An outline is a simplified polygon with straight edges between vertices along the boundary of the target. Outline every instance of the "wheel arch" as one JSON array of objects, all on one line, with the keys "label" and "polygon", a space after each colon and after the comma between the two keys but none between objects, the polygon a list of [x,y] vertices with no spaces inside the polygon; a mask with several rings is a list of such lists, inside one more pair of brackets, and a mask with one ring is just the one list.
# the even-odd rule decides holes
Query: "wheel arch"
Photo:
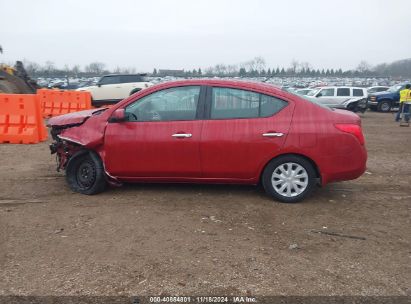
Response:
[{"label": "wheel arch", "polygon": [[390,105],[391,110],[394,107],[395,103],[395,101],[393,99],[389,98],[384,98],[378,101],[377,110],[380,111],[381,111],[381,104],[385,102],[388,102]]},{"label": "wheel arch", "polygon": [[142,88],[133,88],[135,89],[131,90],[129,95],[131,96],[132,95],[142,90]]},{"label": "wheel arch", "polygon": [[83,147],[72,155],[68,161],[66,167],[68,167],[72,161],[73,161],[79,157],[84,156],[82,155],[88,154],[94,159],[99,161],[102,162],[102,160],[100,156],[95,152],[91,150],[86,148],[83,145]]},{"label": "wheel arch", "polygon": [[289,156],[295,156],[300,157],[308,161],[313,167],[315,171],[316,177],[317,178],[321,181],[321,172],[318,165],[316,163],[313,159],[301,153],[297,153],[289,152],[288,153],[284,153],[277,155],[274,157],[273,157],[266,162],[260,171],[259,176],[259,182],[260,184],[262,180],[262,176],[264,172],[264,171],[267,166],[271,161],[280,157]]}]

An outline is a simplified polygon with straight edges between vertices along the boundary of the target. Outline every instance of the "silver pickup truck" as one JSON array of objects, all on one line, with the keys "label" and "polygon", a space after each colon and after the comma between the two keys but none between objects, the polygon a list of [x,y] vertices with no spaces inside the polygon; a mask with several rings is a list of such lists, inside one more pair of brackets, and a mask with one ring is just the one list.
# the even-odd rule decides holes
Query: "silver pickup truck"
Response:
[{"label": "silver pickup truck", "polygon": [[333,108],[346,109],[355,112],[364,112],[367,108],[367,100],[368,94],[366,88],[352,87],[327,86],[319,88],[309,93],[306,97],[310,98],[314,98],[320,103]]}]

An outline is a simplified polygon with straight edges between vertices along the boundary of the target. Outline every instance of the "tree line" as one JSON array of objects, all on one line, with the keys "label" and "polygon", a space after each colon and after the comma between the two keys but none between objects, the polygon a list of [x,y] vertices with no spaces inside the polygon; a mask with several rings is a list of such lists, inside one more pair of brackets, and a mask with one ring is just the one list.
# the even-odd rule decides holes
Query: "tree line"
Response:
[{"label": "tree line", "polygon": [[[218,64],[204,69],[174,70],[159,70],[155,68],[152,72],[147,74],[151,76],[167,76],[200,77],[216,76],[225,77],[411,77],[411,59],[400,60],[389,64],[385,63],[373,66],[365,61],[361,61],[356,68],[351,70],[314,68],[307,62],[300,62],[294,59],[288,67],[269,67],[263,57],[256,57],[248,61],[238,64]],[[43,65],[30,61],[25,60],[24,65],[29,75],[33,77],[90,77],[99,76],[107,74],[132,74],[137,72],[136,67],[126,68],[117,67],[111,70],[107,68],[107,65],[101,62],[93,62],[83,67],[76,65],[70,66],[66,65],[62,68],[57,67],[52,61],[48,61]]]}]

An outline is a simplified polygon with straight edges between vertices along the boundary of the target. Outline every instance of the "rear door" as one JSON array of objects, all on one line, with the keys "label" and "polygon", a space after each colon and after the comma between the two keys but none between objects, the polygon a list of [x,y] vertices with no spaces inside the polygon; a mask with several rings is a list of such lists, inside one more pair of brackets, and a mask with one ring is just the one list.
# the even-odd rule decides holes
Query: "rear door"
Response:
[{"label": "rear door", "polygon": [[346,87],[342,87],[340,88],[336,88],[336,96],[331,105],[332,106],[336,106],[336,107],[340,106],[341,107],[347,100],[351,99],[352,95],[352,93],[351,88]]},{"label": "rear door", "polygon": [[142,178],[191,178],[200,177],[201,173],[199,149],[202,124],[203,120],[199,119],[202,100],[200,92],[202,90],[200,86],[181,86],[157,91],[141,98],[125,107],[125,111],[128,118],[126,122],[108,123],[105,134],[105,162],[107,171],[112,175],[125,179]]},{"label": "rear door", "polygon": [[208,119],[204,121],[200,147],[203,178],[249,180],[258,177],[259,169],[281,149],[289,129],[293,105],[279,98],[241,89],[222,87],[209,87],[207,93],[206,114]]}]

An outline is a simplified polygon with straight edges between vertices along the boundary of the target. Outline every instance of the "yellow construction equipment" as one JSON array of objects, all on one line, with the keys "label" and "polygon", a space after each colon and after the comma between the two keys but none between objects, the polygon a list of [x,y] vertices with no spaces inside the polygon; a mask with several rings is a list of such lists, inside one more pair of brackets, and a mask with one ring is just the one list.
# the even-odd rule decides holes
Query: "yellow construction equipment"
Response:
[{"label": "yellow construction equipment", "polygon": [[[4,64],[0,63],[0,93],[19,94],[31,94],[35,93],[37,88],[39,88],[36,82],[29,77],[21,61],[17,61],[14,67]],[[0,53],[2,53],[2,48],[0,45]]]}]

